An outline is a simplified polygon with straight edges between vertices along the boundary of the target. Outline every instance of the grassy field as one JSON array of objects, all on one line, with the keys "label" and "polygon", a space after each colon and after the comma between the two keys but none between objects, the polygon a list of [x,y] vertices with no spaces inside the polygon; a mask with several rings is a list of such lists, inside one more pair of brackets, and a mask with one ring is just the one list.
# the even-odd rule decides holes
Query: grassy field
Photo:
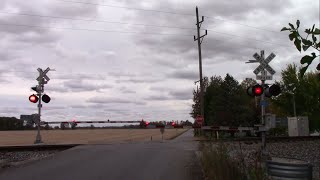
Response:
[{"label": "grassy field", "polygon": [[[150,141],[152,136],[152,141],[161,141],[162,137],[160,129],[84,129],[80,130],[41,130],[42,141],[46,144],[66,144],[70,143],[77,144],[99,144],[119,142],[142,141]],[[0,146],[13,145],[28,145],[33,144],[36,136],[36,129],[31,131],[0,131]],[[188,129],[165,129],[164,136],[165,140],[171,139],[180,134],[186,131]]]}]

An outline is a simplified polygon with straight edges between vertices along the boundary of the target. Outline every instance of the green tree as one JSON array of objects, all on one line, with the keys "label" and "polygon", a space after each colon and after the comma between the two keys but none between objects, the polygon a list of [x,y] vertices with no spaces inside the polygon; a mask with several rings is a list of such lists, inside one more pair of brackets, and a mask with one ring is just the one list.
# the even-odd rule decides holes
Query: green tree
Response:
[{"label": "green tree", "polygon": [[[228,73],[224,79],[219,76],[210,77],[210,81],[205,81],[207,82],[204,96],[204,105],[205,125],[210,125],[243,126],[252,126],[256,120],[256,113],[254,105],[254,101],[246,94],[246,82],[242,83],[245,87],[241,85],[231,76]],[[194,91],[194,103],[192,107],[192,111],[191,116],[195,112],[200,112],[199,101],[199,91]]]},{"label": "green tree", "polygon": [[[189,113],[193,119],[196,119],[197,116],[201,114],[200,101],[200,90],[198,86],[197,85],[197,90],[193,90],[193,102],[192,106],[191,113]],[[208,86],[209,86],[209,82],[208,77],[204,77],[203,80],[204,94],[205,96],[205,92]],[[204,102],[205,104],[205,99]]]},{"label": "green tree", "polygon": [[279,83],[283,92],[279,96],[272,98],[271,111],[280,113],[285,116],[294,116],[294,111],[293,102],[295,102],[297,116],[308,116],[310,123],[310,130],[320,129],[320,92],[320,82],[315,72],[311,72],[307,73],[303,76],[300,75],[301,71],[295,64],[289,64],[286,69],[281,72],[282,79]]},{"label": "green tree", "polygon": [[0,117],[0,130],[22,130],[24,128],[23,125],[23,120],[18,119],[14,117]]},{"label": "green tree", "polygon": [[[301,48],[304,51],[308,50],[311,47],[315,49],[316,51],[320,52],[320,41],[318,42],[319,39],[317,39],[316,35],[320,35],[320,30],[319,28],[315,28],[315,23],[312,28],[306,29],[305,28],[305,33],[307,34],[305,38],[300,35],[299,30],[300,22],[298,19],[296,22],[296,28],[293,24],[289,23],[289,27],[284,27],[280,30],[283,31],[290,31],[289,38],[292,42],[293,41],[298,51],[301,52]],[[305,55],[300,61],[301,64],[307,64],[306,66],[300,69],[300,76],[303,76],[310,65],[316,57],[320,56],[320,55],[316,55],[316,53],[312,52],[311,55]],[[320,62],[317,66],[317,70],[320,71]],[[310,37],[311,34],[311,39]]]},{"label": "green tree", "polygon": [[248,90],[246,89],[254,85],[258,84],[257,81],[251,78],[247,78],[241,82],[241,86],[244,90]]},{"label": "green tree", "polygon": [[46,124],[44,128],[46,130],[50,130],[50,128],[49,124]]}]

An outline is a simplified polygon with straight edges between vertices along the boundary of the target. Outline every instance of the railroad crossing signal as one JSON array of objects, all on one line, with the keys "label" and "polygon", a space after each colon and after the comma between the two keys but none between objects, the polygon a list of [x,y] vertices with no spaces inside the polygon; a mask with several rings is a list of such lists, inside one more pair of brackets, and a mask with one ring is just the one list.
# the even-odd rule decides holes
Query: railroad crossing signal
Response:
[{"label": "railroad crossing signal", "polygon": [[35,79],[38,81],[38,85],[34,87],[32,87],[30,88],[38,93],[36,95],[34,94],[30,96],[29,97],[29,101],[35,103],[39,101],[38,107],[38,111],[39,119],[37,124],[38,126],[37,130],[37,134],[35,142],[34,142],[35,144],[42,143],[40,132],[40,126],[41,118],[40,120],[41,114],[41,106],[42,108],[41,100],[38,100],[41,98],[43,102],[47,103],[50,102],[51,99],[47,94],[41,95],[44,91],[44,84],[47,84],[50,79],[46,74],[50,71],[50,70],[49,66],[44,72],[41,68],[36,69],[39,73],[39,77]]}]

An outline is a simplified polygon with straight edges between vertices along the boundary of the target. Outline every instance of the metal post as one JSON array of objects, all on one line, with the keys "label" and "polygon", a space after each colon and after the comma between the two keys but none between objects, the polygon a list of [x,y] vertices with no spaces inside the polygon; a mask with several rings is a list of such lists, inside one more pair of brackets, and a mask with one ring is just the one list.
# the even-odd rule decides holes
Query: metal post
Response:
[{"label": "metal post", "polygon": [[294,117],[296,117],[296,110],[295,97],[294,92],[293,91],[293,103],[294,113]]},{"label": "metal post", "polygon": [[[265,107],[263,104],[261,107],[261,123],[263,126],[264,128],[265,126]],[[266,139],[265,129],[263,129],[262,133],[261,131],[262,141],[262,151],[265,151],[266,146],[266,142],[265,137]],[[263,102],[265,98],[264,92],[263,94],[262,92],[261,98],[261,102]],[[266,80],[262,80],[262,87],[264,87],[265,81]]]},{"label": "metal post", "polygon": [[[262,153],[265,153],[266,151],[266,139],[265,122],[265,108],[264,104],[262,105],[261,106],[261,123],[263,127],[263,130],[261,131],[262,145]],[[265,98],[265,93],[263,92],[261,96],[261,102],[263,102]],[[265,79],[261,80],[261,85],[264,90],[265,83],[265,80],[263,80]],[[264,56],[264,52],[262,49],[261,54],[261,58],[264,59],[265,59]],[[262,73],[262,75],[265,76],[267,72],[263,68]]]},{"label": "metal post", "polygon": [[[42,140],[40,132],[40,128],[41,116],[41,106],[42,108],[41,99],[41,92],[39,92],[38,95],[39,99],[38,108],[38,115],[39,117],[37,127],[38,125],[37,130],[37,132],[36,139],[34,143],[35,144],[43,143]],[[40,82],[39,81],[39,86],[41,86]]]}]

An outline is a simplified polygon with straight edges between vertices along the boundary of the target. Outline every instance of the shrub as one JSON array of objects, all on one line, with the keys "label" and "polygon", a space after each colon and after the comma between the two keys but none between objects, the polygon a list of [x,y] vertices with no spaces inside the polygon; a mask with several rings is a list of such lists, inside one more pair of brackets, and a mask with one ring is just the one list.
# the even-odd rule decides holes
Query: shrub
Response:
[{"label": "shrub", "polygon": [[288,135],[287,128],[283,127],[278,127],[276,128],[272,128],[268,131],[270,136],[286,136]]},{"label": "shrub", "polygon": [[200,143],[199,148],[202,153],[201,161],[202,165],[207,180],[226,180],[224,179],[241,180],[245,179],[254,180],[263,180],[267,179],[266,173],[266,169],[264,168],[262,159],[261,155],[261,151],[249,152],[244,153],[240,142],[238,147],[233,142],[232,146],[228,148],[225,144],[221,143],[217,144],[210,144]]},{"label": "shrub", "polygon": [[239,162],[236,162],[232,160],[228,154],[227,149],[223,144],[219,144],[217,147],[213,147],[211,143],[210,146],[204,146],[202,149],[202,156],[201,160],[202,164],[205,174],[208,179],[217,180],[223,180],[227,179],[238,180],[246,179],[246,176],[244,172],[240,169],[241,165]]}]

